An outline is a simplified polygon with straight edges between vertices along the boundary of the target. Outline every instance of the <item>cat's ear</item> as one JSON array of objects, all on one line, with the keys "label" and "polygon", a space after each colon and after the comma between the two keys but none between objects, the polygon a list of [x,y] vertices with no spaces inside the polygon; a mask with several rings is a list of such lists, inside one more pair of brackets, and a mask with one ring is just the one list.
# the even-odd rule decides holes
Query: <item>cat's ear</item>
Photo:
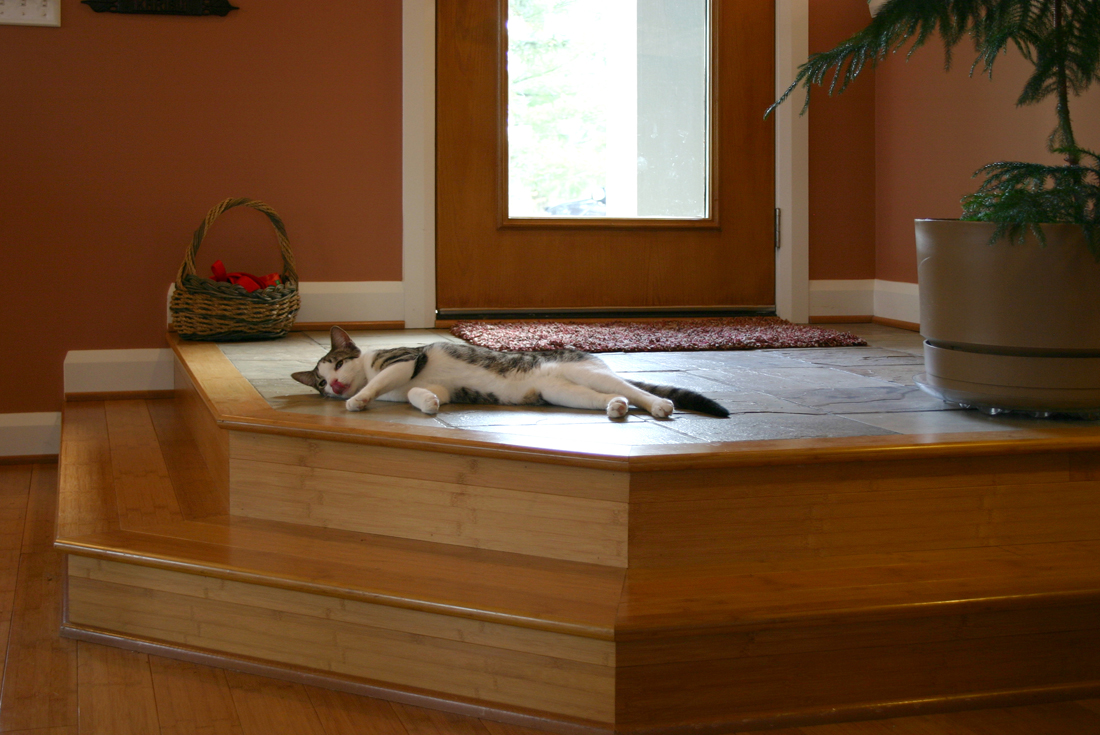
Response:
[{"label": "cat's ear", "polygon": [[318,378],[316,371],[303,371],[294,373],[290,376],[296,381],[315,389],[317,388]]},{"label": "cat's ear", "polygon": [[333,325],[330,332],[331,349],[355,348],[356,346],[348,334],[341,327]]}]

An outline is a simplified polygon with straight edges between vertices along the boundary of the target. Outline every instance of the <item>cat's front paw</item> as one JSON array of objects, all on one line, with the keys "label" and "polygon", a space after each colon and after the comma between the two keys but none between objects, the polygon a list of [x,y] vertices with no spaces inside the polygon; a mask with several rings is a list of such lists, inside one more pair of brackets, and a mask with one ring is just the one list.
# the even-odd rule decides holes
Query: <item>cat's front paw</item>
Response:
[{"label": "cat's front paw", "polygon": [[352,397],[345,402],[346,409],[349,411],[362,411],[366,409],[369,402],[355,397]]},{"label": "cat's front paw", "polygon": [[615,419],[623,418],[628,413],[629,407],[629,403],[626,398],[620,396],[612,398],[607,404],[606,411],[608,418]]},{"label": "cat's front paw", "polygon": [[672,401],[665,399],[660,399],[655,401],[650,411],[651,415],[657,418],[662,419],[668,418],[673,413],[674,407]]}]

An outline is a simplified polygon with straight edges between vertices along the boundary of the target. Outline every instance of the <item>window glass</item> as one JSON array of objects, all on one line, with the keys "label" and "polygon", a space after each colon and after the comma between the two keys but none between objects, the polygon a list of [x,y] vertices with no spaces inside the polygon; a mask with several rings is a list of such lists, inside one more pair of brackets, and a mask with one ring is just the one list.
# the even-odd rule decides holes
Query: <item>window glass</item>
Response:
[{"label": "window glass", "polygon": [[707,0],[509,0],[507,24],[507,87],[508,217],[513,218],[629,218],[702,219],[708,217],[710,158],[709,4]]}]

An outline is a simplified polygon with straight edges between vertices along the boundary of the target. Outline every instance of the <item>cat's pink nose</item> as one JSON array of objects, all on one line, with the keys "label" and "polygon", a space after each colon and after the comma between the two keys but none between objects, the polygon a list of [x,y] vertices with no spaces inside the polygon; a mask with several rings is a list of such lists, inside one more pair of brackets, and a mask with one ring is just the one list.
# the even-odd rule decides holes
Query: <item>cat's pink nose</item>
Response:
[{"label": "cat's pink nose", "polygon": [[349,386],[337,380],[332,380],[329,384],[333,392],[338,395],[342,394]]}]

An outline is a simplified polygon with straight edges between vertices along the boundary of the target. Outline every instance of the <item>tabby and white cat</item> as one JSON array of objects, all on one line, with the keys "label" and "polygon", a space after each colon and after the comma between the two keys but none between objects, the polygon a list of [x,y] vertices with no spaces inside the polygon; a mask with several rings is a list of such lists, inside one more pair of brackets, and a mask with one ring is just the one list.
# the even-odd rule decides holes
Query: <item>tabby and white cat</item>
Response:
[{"label": "tabby and white cat", "polygon": [[726,418],[730,413],[716,402],[694,391],[621,379],[599,358],[583,351],[501,352],[464,344],[440,342],[418,347],[403,347],[361,351],[342,328],[335,326],[330,331],[331,348],[313,370],[293,373],[294,380],[316,389],[323,397],[345,399],[348,411],[364,411],[372,400],[406,401],[428,415],[437,413],[440,405],[451,402],[508,405],[555,405],[564,407],[605,410],[609,418],[623,418],[632,403],[658,418],[668,418],[676,407]]}]

